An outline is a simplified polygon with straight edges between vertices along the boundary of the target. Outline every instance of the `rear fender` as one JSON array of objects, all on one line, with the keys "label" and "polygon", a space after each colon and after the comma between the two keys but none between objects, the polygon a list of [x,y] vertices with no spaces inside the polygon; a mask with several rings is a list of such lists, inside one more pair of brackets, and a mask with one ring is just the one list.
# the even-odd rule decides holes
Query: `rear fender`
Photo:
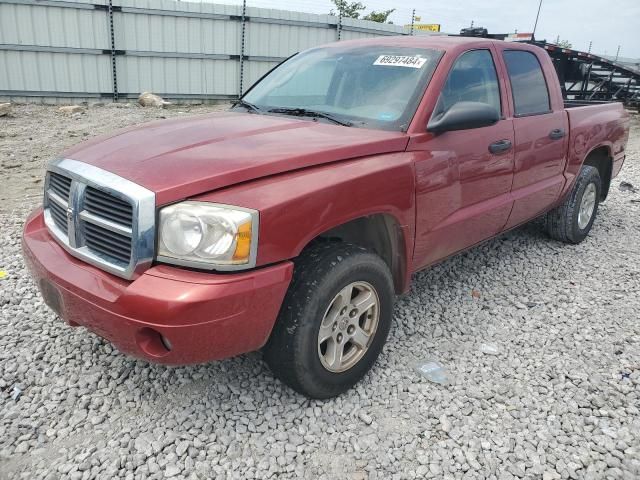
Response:
[{"label": "rear fender", "polygon": [[[564,198],[571,189],[581,168],[589,158],[593,158],[594,152],[607,152],[607,157],[614,163],[618,161],[618,157],[623,158],[629,131],[629,118],[621,104],[604,104],[600,105],[571,108],[567,110],[570,127],[570,136],[568,144],[568,159],[565,171],[566,182],[560,198]],[[617,172],[612,172],[611,176]]]}]

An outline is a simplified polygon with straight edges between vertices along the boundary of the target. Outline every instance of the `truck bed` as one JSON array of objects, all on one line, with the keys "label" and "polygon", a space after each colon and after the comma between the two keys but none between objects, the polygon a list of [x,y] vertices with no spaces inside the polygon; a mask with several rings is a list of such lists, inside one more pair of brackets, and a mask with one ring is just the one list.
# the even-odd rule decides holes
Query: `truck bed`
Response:
[{"label": "truck bed", "polygon": [[578,172],[584,160],[591,152],[600,151],[602,156],[612,159],[611,178],[615,177],[621,168],[626,153],[625,146],[628,139],[630,118],[621,102],[591,102],[584,104],[573,101],[565,102],[569,125],[569,134],[567,156],[567,167],[565,171],[570,181]]},{"label": "truck bed", "polygon": [[564,99],[564,106],[566,109],[578,107],[595,105],[610,104],[614,104],[618,103],[622,104],[622,102],[618,101],[594,100],[574,100]]}]

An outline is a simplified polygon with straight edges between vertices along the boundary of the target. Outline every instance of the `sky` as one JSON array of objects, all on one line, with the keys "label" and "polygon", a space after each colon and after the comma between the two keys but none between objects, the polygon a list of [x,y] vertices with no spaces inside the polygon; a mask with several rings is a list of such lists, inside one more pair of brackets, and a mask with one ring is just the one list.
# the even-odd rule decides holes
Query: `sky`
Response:
[{"label": "sky", "polygon": [[[591,40],[593,53],[615,55],[617,48],[621,46],[620,57],[640,58],[640,0],[543,0],[535,38],[554,41],[559,34],[561,39],[569,41],[575,49],[587,51]],[[416,16],[421,16],[421,23],[440,23],[444,32],[459,33],[460,29],[469,26],[473,19],[474,25],[487,28],[489,33],[532,32],[540,0],[358,0],[368,7],[366,11],[396,9],[390,18],[395,24],[410,24],[412,9],[416,8]],[[248,6],[274,8],[324,14],[329,12],[334,4],[329,0],[247,0]],[[241,3],[241,0],[215,0],[215,3]]]}]

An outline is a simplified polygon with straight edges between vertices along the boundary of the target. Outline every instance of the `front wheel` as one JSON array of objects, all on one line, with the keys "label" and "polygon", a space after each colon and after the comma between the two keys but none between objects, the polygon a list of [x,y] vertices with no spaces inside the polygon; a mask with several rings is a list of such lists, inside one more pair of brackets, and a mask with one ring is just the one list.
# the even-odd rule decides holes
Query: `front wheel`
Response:
[{"label": "front wheel", "polygon": [[598,170],[591,166],[582,166],[571,192],[562,204],[546,214],[544,221],[547,233],[554,239],[568,243],[577,244],[584,240],[591,229],[597,213],[602,189],[600,176]]},{"label": "front wheel", "polygon": [[304,252],[296,262],[293,279],[274,329],[264,351],[264,358],[276,376],[295,390],[309,397],[323,399],[335,396],[355,385],[373,365],[384,345],[392,320],[394,293],[391,274],[385,262],[378,256],[360,247],[351,244],[332,243],[317,245]]}]

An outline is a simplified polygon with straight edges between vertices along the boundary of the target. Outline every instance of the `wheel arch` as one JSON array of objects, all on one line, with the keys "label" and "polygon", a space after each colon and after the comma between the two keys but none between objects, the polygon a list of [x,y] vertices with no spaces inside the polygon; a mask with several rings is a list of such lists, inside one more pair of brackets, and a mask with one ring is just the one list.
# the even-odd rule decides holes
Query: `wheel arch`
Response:
[{"label": "wheel arch", "polygon": [[613,159],[610,146],[606,145],[599,145],[591,150],[585,157],[583,165],[588,166],[592,166],[598,170],[602,183],[601,198],[601,202],[607,198],[611,182],[612,176]]},{"label": "wheel arch", "polygon": [[405,232],[395,216],[387,213],[376,213],[355,218],[326,230],[314,236],[301,250],[302,251],[319,242],[343,242],[358,245],[375,253],[383,259],[389,268],[392,275],[396,293],[404,293],[408,287],[407,268],[407,250]]}]

